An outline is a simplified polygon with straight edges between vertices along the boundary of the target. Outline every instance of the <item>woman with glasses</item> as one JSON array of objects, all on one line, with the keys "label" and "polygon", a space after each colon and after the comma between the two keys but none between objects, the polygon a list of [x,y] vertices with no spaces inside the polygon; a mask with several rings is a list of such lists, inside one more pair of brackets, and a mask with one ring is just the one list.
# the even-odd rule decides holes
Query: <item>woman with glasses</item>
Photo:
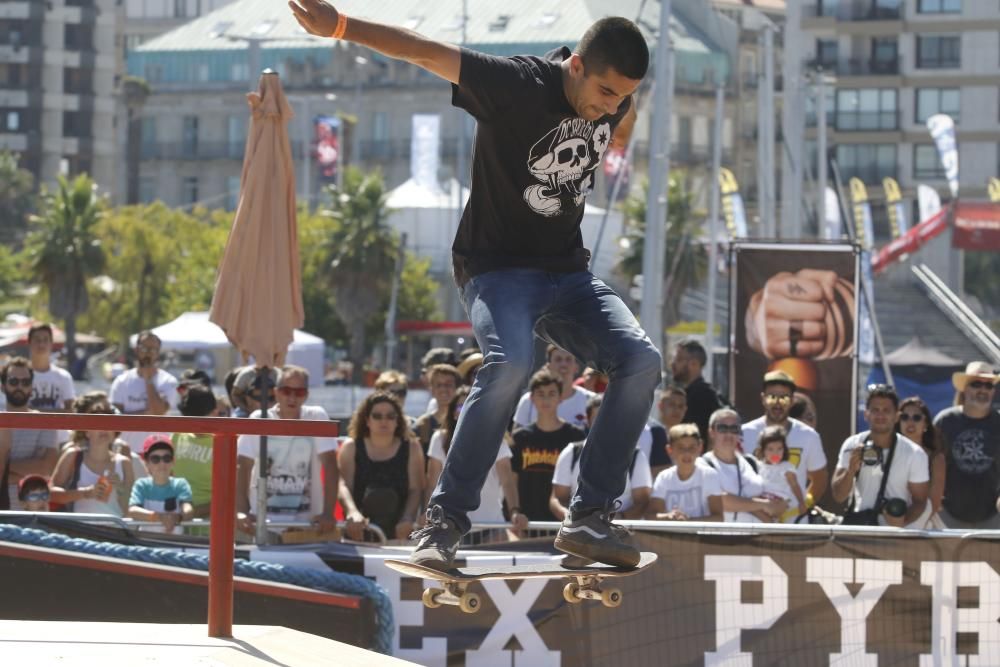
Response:
[{"label": "woman with glasses", "polygon": [[[73,432],[70,446],[64,450],[55,467],[51,482],[51,501],[70,505],[72,511],[77,513],[106,514],[119,517],[126,515],[131,490],[134,480],[133,470],[129,456],[123,453],[128,448],[117,432],[97,430],[82,431],[78,430]],[[77,398],[74,403],[74,412],[81,414],[116,414],[107,395],[100,391],[91,391]]]},{"label": "woman with glasses", "polygon": [[918,520],[917,527],[940,528],[945,527],[938,517],[944,495],[946,468],[944,455],[939,445],[940,441],[937,430],[933,424],[929,407],[920,397],[910,397],[900,402],[896,426],[896,431],[922,447],[926,453],[929,461],[930,489],[927,506],[922,520]]},{"label": "woman with glasses", "polygon": [[340,498],[346,516],[348,537],[357,541],[363,538],[364,526],[371,522],[378,526],[389,539],[407,540],[415,525],[423,496],[424,458],[421,446],[411,433],[399,402],[392,394],[374,391],[361,403],[353,415],[348,428],[349,437],[343,440],[338,453],[338,462],[341,474]]},{"label": "woman with glasses", "polygon": [[787,500],[758,498],[763,490],[763,482],[756,466],[756,461],[740,452],[741,436],[741,422],[737,412],[729,408],[722,408],[712,413],[709,420],[709,436],[710,450],[701,457],[703,461],[718,471],[723,493],[722,500],[725,522],[773,522],[775,517],[780,517],[788,508]]}]

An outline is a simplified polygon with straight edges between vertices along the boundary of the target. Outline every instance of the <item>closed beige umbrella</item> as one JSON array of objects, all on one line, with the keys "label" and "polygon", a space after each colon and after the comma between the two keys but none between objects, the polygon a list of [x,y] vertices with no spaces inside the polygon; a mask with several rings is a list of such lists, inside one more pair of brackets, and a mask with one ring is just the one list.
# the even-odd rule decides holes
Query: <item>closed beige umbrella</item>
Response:
[{"label": "closed beige umbrella", "polygon": [[218,275],[209,319],[220,327],[245,357],[252,354],[258,366],[276,367],[282,365],[295,328],[302,326],[304,320],[298,247],[294,171],[287,126],[294,114],[283,92],[279,77],[269,69],[261,75],[259,91],[247,95],[252,115],[244,157],[238,206]]}]

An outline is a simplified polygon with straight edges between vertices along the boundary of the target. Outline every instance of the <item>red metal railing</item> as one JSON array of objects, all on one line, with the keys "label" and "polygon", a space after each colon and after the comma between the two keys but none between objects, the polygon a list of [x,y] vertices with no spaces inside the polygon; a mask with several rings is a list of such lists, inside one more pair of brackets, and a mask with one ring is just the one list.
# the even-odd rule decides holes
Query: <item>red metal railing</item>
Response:
[{"label": "red metal railing", "polygon": [[131,431],[166,433],[213,433],[212,493],[209,562],[208,609],[208,633],[210,637],[232,637],[236,481],[237,435],[336,437],[339,433],[338,423],[308,420],[215,418],[209,417],[182,417],[56,413],[0,412],[0,428]]}]

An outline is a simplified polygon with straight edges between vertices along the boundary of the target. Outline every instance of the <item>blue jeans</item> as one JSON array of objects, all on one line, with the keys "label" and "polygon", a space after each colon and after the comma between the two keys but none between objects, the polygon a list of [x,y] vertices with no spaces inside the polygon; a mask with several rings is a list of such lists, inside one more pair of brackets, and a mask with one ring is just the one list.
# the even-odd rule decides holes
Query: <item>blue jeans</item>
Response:
[{"label": "blue jeans", "polygon": [[462,289],[462,296],[484,360],[461,412],[451,446],[430,504],[438,504],[464,534],[470,527],[466,514],[479,507],[480,491],[493,464],[516,405],[534,370],[534,334],[574,354],[577,358],[610,376],[601,408],[582,451],[578,489],[570,505],[572,511],[606,508],[623,493],[632,453],[650,413],[654,391],[661,379],[662,357],[618,295],[590,272],[551,273],[535,269],[511,268],[475,275]]}]

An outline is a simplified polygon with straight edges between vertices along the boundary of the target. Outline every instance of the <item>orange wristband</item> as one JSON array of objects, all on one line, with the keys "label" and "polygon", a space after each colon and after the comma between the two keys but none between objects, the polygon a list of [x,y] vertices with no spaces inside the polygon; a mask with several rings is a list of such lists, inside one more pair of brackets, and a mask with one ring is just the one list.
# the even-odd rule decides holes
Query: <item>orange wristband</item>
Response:
[{"label": "orange wristband", "polygon": [[342,13],[338,13],[338,19],[334,30],[330,37],[337,39],[342,39],[346,31],[347,22],[348,22],[346,15]]}]

